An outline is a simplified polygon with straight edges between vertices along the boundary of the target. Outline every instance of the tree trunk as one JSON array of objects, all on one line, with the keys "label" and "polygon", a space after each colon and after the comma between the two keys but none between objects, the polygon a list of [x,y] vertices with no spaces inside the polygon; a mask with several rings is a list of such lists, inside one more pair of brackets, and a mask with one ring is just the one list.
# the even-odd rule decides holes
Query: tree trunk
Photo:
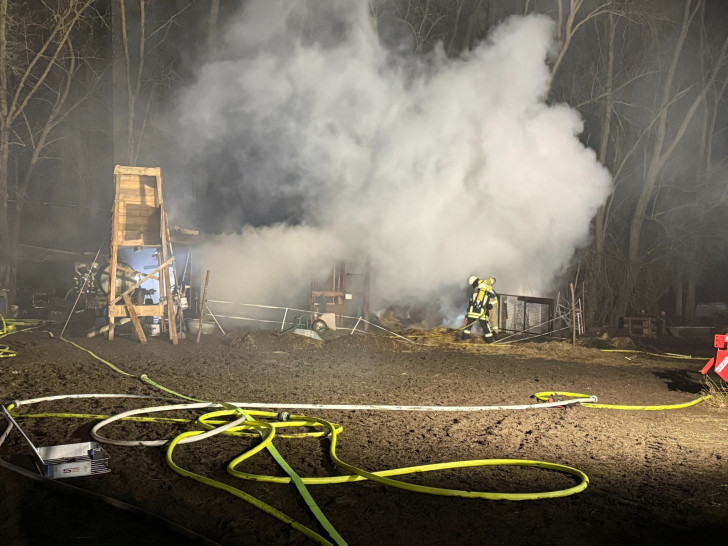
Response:
[{"label": "tree trunk", "polygon": [[10,286],[11,273],[10,268],[11,263],[9,248],[9,218],[8,214],[9,184],[9,145],[8,102],[7,98],[8,86],[8,78],[7,23],[7,14],[8,0],[0,0],[0,288],[6,288]]},{"label": "tree trunk", "polygon": [[208,57],[213,58],[219,42],[219,28],[218,24],[219,12],[219,0],[211,0],[210,9],[208,19]]},{"label": "tree trunk", "polygon": [[[608,55],[605,96],[604,115],[601,131],[598,157],[601,164],[606,166],[614,104],[613,85],[615,54],[616,17],[614,13],[609,13],[608,20]],[[595,221],[595,248],[600,265],[604,254],[606,233],[606,205],[602,205],[598,210]]]},{"label": "tree trunk", "polygon": [[674,311],[677,318],[682,319],[684,314],[683,299],[683,287],[681,283],[677,283],[674,288],[675,294],[675,307]]},{"label": "tree trunk", "polygon": [[0,133],[0,288],[14,290],[14,264],[11,251],[12,245],[11,226],[8,203],[9,197],[8,187],[9,169],[9,137],[7,129],[3,127]]},{"label": "tree trunk", "polygon": [[701,266],[700,261],[693,251],[688,267],[688,276],[686,286],[686,297],[684,315],[687,323],[691,324],[695,322],[696,299],[696,290]]},{"label": "tree trunk", "polygon": [[[685,115],[677,131],[670,133],[668,122],[669,107],[673,98],[673,85],[679,62],[692,20],[698,9],[693,7],[692,0],[687,0],[679,35],[675,43],[672,58],[664,81],[657,119],[653,147],[647,162],[647,170],[643,179],[641,191],[630,221],[628,244],[628,260],[629,274],[619,298],[619,304],[615,310],[615,316],[623,316],[627,309],[629,300],[634,292],[641,267],[641,236],[648,206],[654,195],[664,164],[682,138],[703,96],[699,93]],[[668,144],[668,135],[673,138]]]}]

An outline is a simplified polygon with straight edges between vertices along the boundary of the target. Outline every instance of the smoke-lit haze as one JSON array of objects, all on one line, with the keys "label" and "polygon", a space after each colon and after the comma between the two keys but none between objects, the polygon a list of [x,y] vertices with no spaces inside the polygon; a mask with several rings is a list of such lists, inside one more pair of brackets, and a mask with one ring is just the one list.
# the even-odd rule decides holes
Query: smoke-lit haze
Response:
[{"label": "smoke-lit haze", "polygon": [[369,255],[372,266],[372,295],[376,309],[389,302],[441,300],[446,308],[454,292],[461,297],[469,274],[497,277],[500,292],[548,295],[549,284],[587,240],[590,220],[608,192],[609,175],[577,138],[583,127],[577,112],[564,105],[548,107],[542,100],[550,74],[545,60],[553,44],[553,23],[545,16],[512,17],[492,32],[487,41],[458,59],[447,59],[440,49],[420,60],[404,59],[386,50],[372,27],[366,2],[265,1],[252,2],[228,33],[220,58],[200,68],[198,83],[185,90],[180,117],[183,134],[193,135],[188,148],[194,161],[226,149],[226,161],[238,161],[239,180],[220,175],[215,184],[253,187],[256,203],[275,225],[244,228],[251,221],[236,213],[225,226],[230,234],[218,237],[201,249],[201,267],[212,271],[210,291],[214,296],[246,303],[294,304],[295,293],[307,290],[312,276],[330,270],[337,260],[362,261]]}]

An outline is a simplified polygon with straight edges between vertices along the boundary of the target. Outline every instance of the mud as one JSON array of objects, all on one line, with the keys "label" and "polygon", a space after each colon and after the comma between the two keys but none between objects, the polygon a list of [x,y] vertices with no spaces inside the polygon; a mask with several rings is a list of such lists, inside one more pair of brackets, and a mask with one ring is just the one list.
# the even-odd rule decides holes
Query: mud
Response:
[{"label": "mud", "polygon": [[[575,467],[589,475],[587,490],[564,498],[515,502],[428,495],[366,482],[308,486],[314,498],[340,535],[351,545],[426,545],[672,543],[726,538],[728,531],[728,410],[708,401],[685,409],[660,411],[620,411],[579,406],[518,411],[458,412],[418,412],[346,410],[291,410],[342,424],[336,454],[347,463],[372,471],[438,462],[493,458],[547,461]],[[697,360],[662,358],[641,353],[610,352],[558,342],[494,346],[461,342],[448,330],[406,332],[416,345],[385,335],[326,333],[322,342],[292,334],[278,335],[269,331],[241,331],[203,336],[199,345],[185,339],[175,347],[163,338],[153,338],[144,346],[121,334],[114,342],[73,332],[68,337],[130,375],[125,375],[57,337],[57,329],[47,327],[8,336],[3,341],[18,352],[18,357],[0,359],[0,394],[3,403],[52,395],[112,393],[170,397],[138,379],[142,373],[170,390],[204,400],[282,404],[377,404],[462,406],[536,404],[535,392],[559,390],[596,395],[603,404],[675,405],[696,399],[706,387],[699,370],[712,351],[710,341],[698,347],[670,347],[701,358]],[[165,464],[165,447],[124,447],[107,444],[111,473],[63,480],[35,480],[0,467],[0,535],[6,545],[53,544],[313,544],[299,532],[231,494],[178,475]],[[293,486],[242,481],[225,473],[227,463],[258,441],[253,438],[220,437],[175,448],[175,461],[182,467],[241,489],[322,534]],[[539,493],[571,487],[579,482],[574,477],[536,468],[501,466],[447,470],[401,477],[412,483],[472,491]],[[275,446],[300,476],[326,476],[342,474],[328,456],[329,440],[276,438]],[[19,423],[38,447],[88,441],[94,418],[20,418]],[[20,407],[19,413],[66,412],[110,415],[135,407],[158,405],[159,401],[97,398],[66,400]],[[166,440],[197,425],[126,422],[109,426],[103,434],[119,439]],[[0,458],[37,475],[27,442],[13,429],[0,448]],[[254,473],[283,475],[265,450],[240,466]],[[125,502],[115,507],[108,498]]]}]

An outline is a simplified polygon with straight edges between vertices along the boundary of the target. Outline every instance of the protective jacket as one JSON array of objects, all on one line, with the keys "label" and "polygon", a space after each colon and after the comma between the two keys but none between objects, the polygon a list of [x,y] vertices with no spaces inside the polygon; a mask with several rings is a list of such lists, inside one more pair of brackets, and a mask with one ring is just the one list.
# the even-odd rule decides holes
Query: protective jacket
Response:
[{"label": "protective jacket", "polygon": [[485,280],[478,279],[473,286],[474,290],[470,297],[469,306],[466,316],[473,319],[487,319],[488,311],[493,308],[493,302],[497,301],[497,295],[490,284]]},{"label": "protective jacket", "polygon": [[497,295],[491,286],[495,279],[482,280],[475,277],[472,283],[473,291],[469,300],[469,305],[465,318],[466,324],[462,334],[462,339],[469,339],[471,336],[471,326],[478,321],[483,332],[483,338],[486,343],[491,343],[495,340],[494,333],[498,328],[491,328],[489,320],[488,313],[494,306],[497,302]]}]

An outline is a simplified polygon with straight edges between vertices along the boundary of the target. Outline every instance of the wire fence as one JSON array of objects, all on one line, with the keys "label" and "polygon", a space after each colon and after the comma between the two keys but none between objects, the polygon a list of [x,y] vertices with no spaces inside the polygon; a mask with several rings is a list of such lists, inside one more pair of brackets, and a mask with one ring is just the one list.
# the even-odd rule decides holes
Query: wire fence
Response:
[{"label": "wire fence", "polygon": [[[234,302],[208,299],[205,303],[209,306],[213,304],[211,312],[216,318],[272,324],[279,326],[281,331],[286,329],[286,327],[303,326],[303,319],[306,323],[304,327],[309,328],[316,314],[314,311],[287,307]],[[407,338],[361,317],[343,315],[337,315],[340,325],[335,329],[349,331],[350,336],[356,332],[363,333],[369,333],[362,329],[366,325],[380,330],[410,343],[415,343]],[[253,309],[263,313],[267,312],[266,318],[227,314],[220,306],[227,306],[227,309],[241,308]],[[272,318],[274,314],[283,315],[279,318]]]},{"label": "wire fence", "polygon": [[[500,294],[497,315],[500,334],[496,344],[506,344],[528,341],[548,336],[562,338],[573,329],[570,311],[566,306],[557,304],[554,299],[504,294]],[[281,331],[295,327],[310,328],[317,316],[316,312],[298,308],[207,299],[206,304],[212,315],[217,319],[250,322],[273,325]],[[337,323],[336,330],[347,332],[351,335],[355,333],[370,333],[365,329],[370,327],[412,344],[416,342],[359,316],[352,316],[337,314]],[[577,305],[577,324],[581,323],[580,316],[581,307]],[[241,308],[247,312],[241,313]]]}]

